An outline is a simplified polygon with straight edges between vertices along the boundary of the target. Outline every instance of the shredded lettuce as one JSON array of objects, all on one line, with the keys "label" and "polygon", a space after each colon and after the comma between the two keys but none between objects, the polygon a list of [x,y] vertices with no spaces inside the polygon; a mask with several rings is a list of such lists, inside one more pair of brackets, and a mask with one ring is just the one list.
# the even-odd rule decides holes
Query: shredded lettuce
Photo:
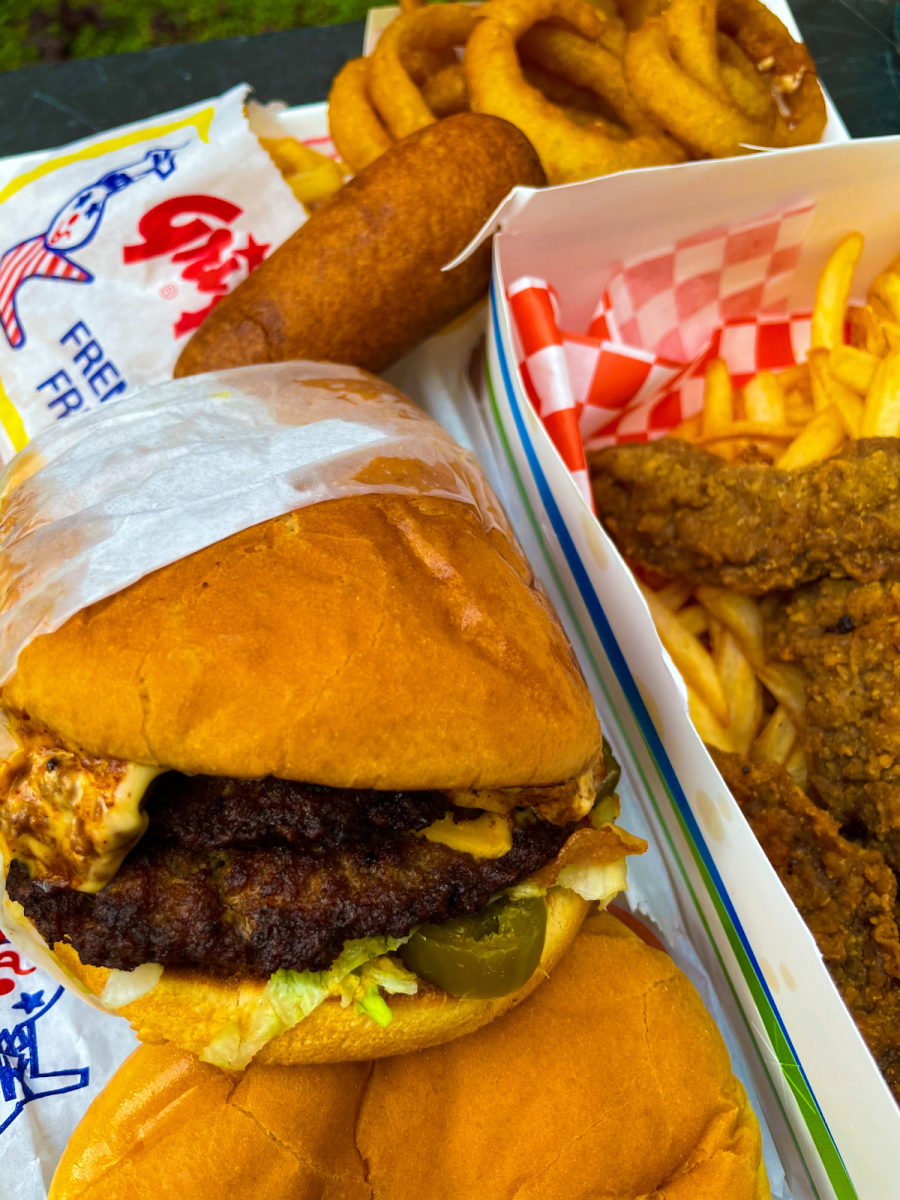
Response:
[{"label": "shredded lettuce", "polygon": [[372,982],[389,994],[402,994],[413,995],[417,993],[418,987],[418,977],[407,969],[400,963],[388,957],[381,957],[370,962],[363,968],[361,976],[364,982]]},{"label": "shredded lettuce", "polygon": [[[310,971],[298,972],[281,969],[270,977],[267,987],[267,996],[275,1012],[287,1029],[293,1027],[333,993],[340,994],[345,1005],[355,998],[361,977],[353,974],[368,963],[399,948],[408,938],[375,937],[364,939],[356,939],[346,942],[341,953],[329,969],[317,972]],[[348,985],[353,986],[348,996]]]},{"label": "shredded lettuce", "polygon": [[362,998],[356,1001],[354,1007],[357,1015],[367,1015],[381,1027],[386,1027],[391,1023],[393,1016],[391,1009],[381,995],[377,984],[371,983],[364,989]]},{"label": "shredded lettuce", "polygon": [[584,899],[590,901],[598,901],[603,908],[620,892],[625,891],[627,887],[627,872],[626,859],[602,865],[592,864],[574,864],[561,868],[556,884],[574,891]]}]

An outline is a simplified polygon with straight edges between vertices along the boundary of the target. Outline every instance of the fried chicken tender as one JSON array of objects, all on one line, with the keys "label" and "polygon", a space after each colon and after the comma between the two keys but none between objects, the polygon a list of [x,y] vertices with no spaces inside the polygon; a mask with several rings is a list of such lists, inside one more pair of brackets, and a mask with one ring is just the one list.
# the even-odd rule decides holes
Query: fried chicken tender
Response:
[{"label": "fried chicken tender", "polygon": [[799,665],[807,676],[807,704],[802,739],[808,758],[810,783],[829,812],[852,839],[880,851],[894,871],[900,871],[900,581],[890,580],[861,585],[848,580],[823,580],[783,598],[765,624],[766,656]]},{"label": "fried chicken tender", "polygon": [[737,756],[710,750],[717,765],[766,854],[814,936],[829,970],[896,1099],[900,1102],[900,937],[896,921],[897,880],[880,853],[873,849],[863,849],[840,835],[837,822],[806,797],[783,768],[773,764],[753,765]]},{"label": "fried chicken tender", "polygon": [[597,513],[626,558],[667,577],[720,586],[754,595],[830,577],[872,582],[891,572],[900,574],[900,439],[865,439],[850,444],[841,454],[803,470],[783,471],[762,462],[729,463],[680,439],[666,438],[652,443],[619,445],[589,452],[588,461]]}]

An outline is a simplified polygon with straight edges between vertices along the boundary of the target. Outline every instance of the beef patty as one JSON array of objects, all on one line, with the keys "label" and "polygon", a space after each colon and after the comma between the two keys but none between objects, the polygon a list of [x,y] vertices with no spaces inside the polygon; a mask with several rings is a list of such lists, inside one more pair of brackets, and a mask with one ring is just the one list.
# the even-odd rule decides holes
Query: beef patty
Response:
[{"label": "beef patty", "polygon": [[[498,859],[480,859],[414,835],[448,810],[439,793],[384,793],[326,788],[271,779],[249,781],[164,775],[148,803],[149,827],[140,844],[127,856],[113,880],[96,895],[31,881],[23,863],[12,862],[6,888],[49,944],[68,941],[85,964],[130,970],[146,962],[211,969],[247,969],[268,975],[278,969],[317,970],[329,968],[347,940],[382,935],[404,937],[416,924],[474,914],[499,890],[519,882],[553,859],[576,826],[555,826],[539,819],[513,832],[512,850]],[[474,810],[452,810],[460,820],[478,815]]]},{"label": "beef patty", "polygon": [[160,777],[146,801],[149,825],[145,840],[162,841],[186,851],[214,849],[266,849],[278,846],[332,849],[350,844],[373,843],[399,833],[420,830],[442,817],[449,806],[446,797],[439,791],[401,792],[336,788],[269,777],[258,779],[183,775],[172,771]]}]

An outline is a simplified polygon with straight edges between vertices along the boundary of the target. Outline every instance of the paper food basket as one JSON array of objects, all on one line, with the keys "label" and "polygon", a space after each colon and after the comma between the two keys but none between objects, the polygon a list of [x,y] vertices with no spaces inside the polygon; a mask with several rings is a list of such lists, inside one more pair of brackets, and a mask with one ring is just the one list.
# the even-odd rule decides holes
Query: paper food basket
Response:
[{"label": "paper food basket", "polygon": [[484,374],[479,397],[470,384],[458,409],[479,455],[493,462],[497,481],[527,549],[567,626],[628,779],[630,795],[646,819],[677,894],[684,922],[751,1065],[759,1096],[795,1195],[884,1200],[900,1195],[900,1112],[826,969],[815,943],[689,721],[684,688],[667,659],[632,574],[592,512],[540,421],[520,379],[506,286],[525,274],[549,280],[563,299],[562,327],[581,329],[616,264],[717,225],[743,222],[784,205],[814,200],[815,212],[792,283],[791,308],[810,307],[818,272],[838,238],[853,228],[864,231],[867,246],[856,277],[861,292],[900,246],[893,199],[900,160],[900,138],[884,138],[606,177],[595,181],[511,196],[495,218],[494,264]]}]

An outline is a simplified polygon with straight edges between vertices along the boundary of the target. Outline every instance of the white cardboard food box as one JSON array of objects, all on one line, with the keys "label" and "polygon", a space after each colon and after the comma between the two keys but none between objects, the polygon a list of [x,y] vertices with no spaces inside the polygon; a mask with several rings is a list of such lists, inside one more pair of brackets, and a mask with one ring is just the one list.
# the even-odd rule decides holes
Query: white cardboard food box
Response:
[{"label": "white cardboard food box", "polygon": [[532,407],[519,378],[505,287],[523,274],[547,279],[560,295],[562,329],[586,329],[595,302],[616,264],[719,224],[735,224],[805,198],[816,201],[815,215],[792,286],[790,309],[810,308],[819,271],[838,238],[856,228],[867,236],[855,288],[863,295],[872,277],[900,251],[900,227],[892,201],[900,172],[900,138],[883,138],[622,174],[575,185],[513,194],[495,216],[494,262],[483,400],[467,397],[461,406],[481,456],[493,455],[505,500],[517,518],[517,529],[564,618],[594,690],[602,718],[626,760],[626,772],[642,810],[656,822],[657,838],[683,904],[686,924],[711,977],[726,977],[731,995],[720,997],[743,1041],[794,1194],[887,1200],[900,1194],[900,1112],[829,976],[814,941],[725,786],[688,717],[685,690],[662,648],[647,609],[628,568],[583,499]]}]

